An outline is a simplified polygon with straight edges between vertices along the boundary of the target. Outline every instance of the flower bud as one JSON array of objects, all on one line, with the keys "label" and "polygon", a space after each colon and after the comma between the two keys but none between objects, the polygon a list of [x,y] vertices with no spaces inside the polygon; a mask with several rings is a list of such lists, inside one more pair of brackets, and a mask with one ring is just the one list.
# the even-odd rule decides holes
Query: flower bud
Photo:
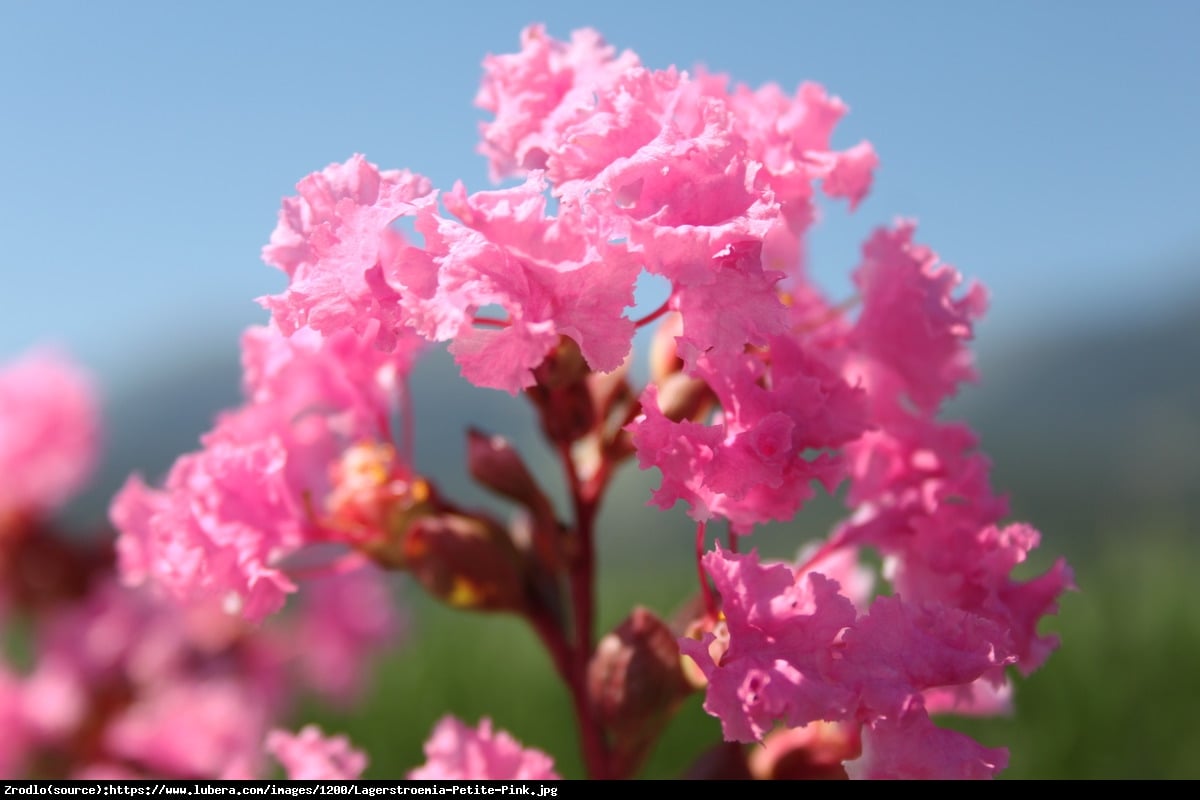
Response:
[{"label": "flower bud", "polygon": [[683,329],[682,315],[677,312],[671,312],[664,316],[654,331],[649,350],[649,363],[651,380],[657,383],[665,378],[682,370],[683,362],[677,354],[676,337],[682,335]]},{"label": "flower bud", "polygon": [[498,435],[489,435],[472,427],[467,433],[467,463],[470,474],[481,484],[535,512],[550,505],[518,453],[507,439]]},{"label": "flower bud", "polygon": [[588,374],[586,381],[599,419],[608,420],[614,413],[624,409],[635,398],[628,381],[628,376],[631,360],[628,356],[619,367],[608,373],[593,372]]},{"label": "flower bud", "polygon": [[614,754],[630,771],[644,757],[682,701],[692,691],[681,670],[680,652],[674,635],[666,625],[647,609],[638,607],[614,630],[600,640],[588,668],[588,688],[590,701],[609,735]]},{"label": "flower bud", "polygon": [[555,573],[562,561],[560,550],[559,524],[552,505],[540,488],[515,449],[506,438],[496,435],[489,435],[473,428],[468,430],[468,468],[473,477],[483,485],[523,506],[529,512],[526,542],[533,548],[540,563],[548,573]]},{"label": "flower bud", "polygon": [[589,368],[576,343],[567,337],[560,337],[559,344],[548,353],[544,361],[534,372],[536,384],[525,391],[537,407],[543,431],[550,441],[561,444],[569,444],[583,437],[594,429],[596,421],[596,411],[586,378],[589,373]]},{"label": "flower bud", "polygon": [[716,397],[706,382],[689,376],[681,372],[677,372],[664,377],[658,384],[658,401],[659,407],[665,417],[673,422],[679,422],[685,420],[698,420],[715,405]]},{"label": "flower bud", "polygon": [[749,769],[754,778],[762,780],[844,780],[849,778],[842,762],[857,758],[861,752],[861,742],[856,726],[843,722],[829,722],[818,720],[798,728],[775,730],[766,736],[761,746],[752,749],[749,758]]},{"label": "flower bud", "polygon": [[522,560],[506,531],[498,524],[488,519],[457,514],[439,514],[419,519],[404,533],[402,548],[404,565],[432,596],[456,608],[484,611],[509,611],[523,614],[530,606]]},{"label": "flower bud", "polygon": [[560,389],[583,381],[590,370],[577,343],[569,337],[560,336],[558,344],[549,351],[543,361],[533,372],[538,386],[548,389]]}]

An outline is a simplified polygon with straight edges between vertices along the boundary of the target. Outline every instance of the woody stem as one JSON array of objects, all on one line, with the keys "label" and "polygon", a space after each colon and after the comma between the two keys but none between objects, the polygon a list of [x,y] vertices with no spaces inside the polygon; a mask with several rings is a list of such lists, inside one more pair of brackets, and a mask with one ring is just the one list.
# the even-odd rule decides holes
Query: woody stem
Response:
[{"label": "woody stem", "polygon": [[599,500],[581,480],[568,443],[561,443],[558,448],[570,492],[575,520],[575,547],[569,568],[569,581],[572,605],[574,642],[571,648],[573,657],[571,673],[566,678],[576,712],[584,758],[590,778],[597,779],[621,777],[609,774],[610,755],[601,725],[596,716],[588,695],[587,674],[593,646],[594,628],[595,555],[594,526]]}]

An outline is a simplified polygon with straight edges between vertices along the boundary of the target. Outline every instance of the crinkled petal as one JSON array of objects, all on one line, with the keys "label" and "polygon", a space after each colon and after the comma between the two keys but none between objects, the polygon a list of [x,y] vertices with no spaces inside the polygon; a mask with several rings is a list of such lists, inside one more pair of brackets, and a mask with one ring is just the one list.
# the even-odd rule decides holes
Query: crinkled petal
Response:
[{"label": "crinkled petal", "polygon": [[695,661],[708,680],[705,709],[720,719],[726,740],[758,741],[780,720],[792,728],[820,719],[835,720],[845,717],[855,694],[832,679],[834,644],[844,629],[854,623],[855,609],[849,599],[839,593],[838,584],[815,572],[799,577],[784,564],[760,565],[756,554],[737,555],[719,549],[704,556],[703,563],[722,598],[722,608],[729,634],[728,650],[714,658],[712,633],[702,641],[680,638],[680,650]]},{"label": "crinkled petal", "polygon": [[913,710],[896,719],[879,719],[864,728],[862,736],[862,754],[860,758],[847,762],[845,766],[851,778],[860,779],[908,780],[973,780],[993,778],[1008,765],[1008,752],[1003,749],[986,748],[965,734],[937,727],[922,710]]}]

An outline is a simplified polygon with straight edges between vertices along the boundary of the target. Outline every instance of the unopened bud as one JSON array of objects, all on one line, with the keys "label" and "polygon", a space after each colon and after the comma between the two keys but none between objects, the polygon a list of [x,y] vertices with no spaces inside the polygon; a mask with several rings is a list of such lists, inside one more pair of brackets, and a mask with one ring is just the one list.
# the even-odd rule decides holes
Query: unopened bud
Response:
[{"label": "unopened bud", "polygon": [[658,385],[658,404],[663,415],[673,422],[688,420],[697,421],[716,404],[715,394],[705,381],[687,375],[681,372],[676,372],[665,377]]},{"label": "unopened bud", "polygon": [[625,407],[633,398],[633,393],[628,381],[628,376],[631,360],[628,356],[617,369],[607,373],[593,372],[587,376],[587,383],[598,417],[606,420],[618,409]]},{"label": "unopened bud", "polygon": [[589,665],[588,686],[590,701],[609,735],[615,755],[627,766],[632,766],[641,760],[691,689],[682,672],[679,648],[674,633],[648,609],[638,607],[613,631],[601,639]]},{"label": "unopened bud", "polygon": [[649,350],[649,362],[651,381],[660,382],[666,377],[681,371],[683,364],[677,353],[676,337],[682,335],[683,329],[682,315],[677,312],[671,312],[664,316],[654,331]]},{"label": "unopened bud", "polygon": [[480,483],[498,493],[530,509],[549,504],[518,453],[508,440],[498,435],[489,435],[472,427],[468,432],[467,463],[470,474]]},{"label": "unopened bud", "polygon": [[829,722],[818,720],[799,728],[775,730],[766,736],[761,746],[752,749],[749,759],[750,772],[754,778],[762,780],[844,780],[849,778],[842,762],[857,758],[861,753],[861,742],[857,727],[840,722]]},{"label": "unopened bud", "polygon": [[486,519],[455,514],[439,514],[421,519],[408,529],[403,540],[403,559],[406,567],[432,596],[456,608],[484,611],[510,611],[521,613],[528,609],[529,602],[521,557],[505,530],[496,523]]},{"label": "unopened bud", "polygon": [[559,344],[548,353],[544,361],[534,372],[536,383],[525,391],[537,407],[543,431],[550,441],[562,444],[572,443],[592,431],[596,422],[596,412],[586,379],[589,368],[576,343],[567,337],[560,337]]},{"label": "unopened bud", "polygon": [[590,371],[578,345],[573,339],[561,335],[557,345],[548,352],[544,360],[533,372],[537,385],[549,389],[556,389],[581,382]]},{"label": "unopened bud", "polygon": [[520,504],[529,512],[527,544],[536,552],[538,560],[547,571],[554,573],[561,562],[558,521],[551,503],[542,491],[515,448],[504,437],[486,434],[476,429],[469,429],[468,434],[468,468],[473,477],[483,485]]}]

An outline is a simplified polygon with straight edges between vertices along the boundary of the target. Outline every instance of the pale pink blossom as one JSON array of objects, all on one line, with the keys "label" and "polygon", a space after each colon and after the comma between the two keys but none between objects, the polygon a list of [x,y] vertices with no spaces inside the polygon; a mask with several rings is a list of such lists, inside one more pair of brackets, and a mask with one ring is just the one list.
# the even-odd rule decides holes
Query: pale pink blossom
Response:
[{"label": "pale pink blossom", "polygon": [[284,631],[278,643],[281,650],[291,650],[301,679],[305,685],[325,696],[344,704],[359,700],[367,686],[365,668],[376,654],[399,642],[404,621],[397,607],[397,596],[381,571],[370,565],[346,574],[319,577],[307,581],[292,618],[282,625]]},{"label": "pale pink blossom", "polygon": [[0,524],[5,516],[17,514],[39,515],[54,510],[83,487],[96,462],[100,438],[100,411],[92,380],[77,366],[53,351],[34,351],[0,369]]},{"label": "pale pink blossom", "polygon": [[265,742],[266,751],[276,757],[283,766],[288,778],[292,780],[353,780],[360,777],[367,764],[366,755],[353,747],[344,735],[325,736],[316,725],[307,725],[295,734],[278,729],[270,731]]},{"label": "pale pink blossom", "polygon": [[360,335],[346,329],[323,338],[307,328],[285,338],[276,328],[250,329],[243,341],[247,404],[220,417],[215,428],[202,438],[203,450],[181,457],[169,472],[162,490],[149,489],[137,476],[130,478],[111,506],[111,519],[121,534],[117,546],[123,576],[130,585],[152,583],[182,602],[216,598],[249,619],[259,619],[278,610],[296,586],[283,567],[283,560],[312,543],[339,538],[337,531],[323,528],[319,516],[330,487],[331,468],[345,450],[363,441],[389,442],[399,383],[404,380],[415,356],[411,346],[389,352],[373,347],[374,322]]},{"label": "pale pink blossom", "polygon": [[387,289],[377,277],[381,267],[404,247],[403,236],[391,225],[398,217],[414,215],[421,206],[433,202],[429,181],[406,171],[381,171],[358,154],[342,164],[333,164],[304,178],[297,186],[299,196],[285,199],[269,245],[263,248],[263,260],[287,273],[290,285],[284,294],[261,299],[285,334],[306,326],[328,334],[348,327],[362,334],[372,320],[381,324],[374,332],[386,350],[394,346],[398,332],[376,294]]},{"label": "pale pink blossom", "polygon": [[452,716],[445,716],[437,725],[424,747],[427,763],[409,772],[408,778],[415,780],[555,780],[560,777],[554,772],[552,759],[540,750],[525,748],[510,735],[502,730],[494,730],[490,719],[484,718],[476,728],[471,728]]},{"label": "pale pink blossom", "polygon": [[495,120],[481,124],[482,142],[479,150],[489,158],[493,180],[525,170],[542,169],[558,150],[564,138],[561,130],[592,116],[593,88],[615,82],[639,64],[637,57],[627,51],[618,56],[595,31],[587,29],[576,31],[568,44],[547,36],[544,26],[532,25],[521,33],[522,48],[520,53],[489,56],[484,62],[485,75],[476,99],[477,105],[495,114]]},{"label": "pale pink blossom", "polygon": [[[432,341],[451,341],[450,349],[470,382],[515,393],[533,384],[533,371],[564,334],[575,341],[592,369],[605,372],[619,368],[630,348],[634,326],[622,311],[633,304],[633,288],[639,267],[627,252],[598,235],[578,207],[564,203],[554,217],[547,216],[541,176],[535,172],[522,187],[467,195],[460,184],[444,200],[458,220],[444,219],[427,210],[418,215],[417,227],[426,240],[424,249],[411,248],[384,272],[389,284],[397,288],[406,324]],[[492,317],[487,325],[476,320],[477,311],[490,307],[503,308],[503,318]]]}]

